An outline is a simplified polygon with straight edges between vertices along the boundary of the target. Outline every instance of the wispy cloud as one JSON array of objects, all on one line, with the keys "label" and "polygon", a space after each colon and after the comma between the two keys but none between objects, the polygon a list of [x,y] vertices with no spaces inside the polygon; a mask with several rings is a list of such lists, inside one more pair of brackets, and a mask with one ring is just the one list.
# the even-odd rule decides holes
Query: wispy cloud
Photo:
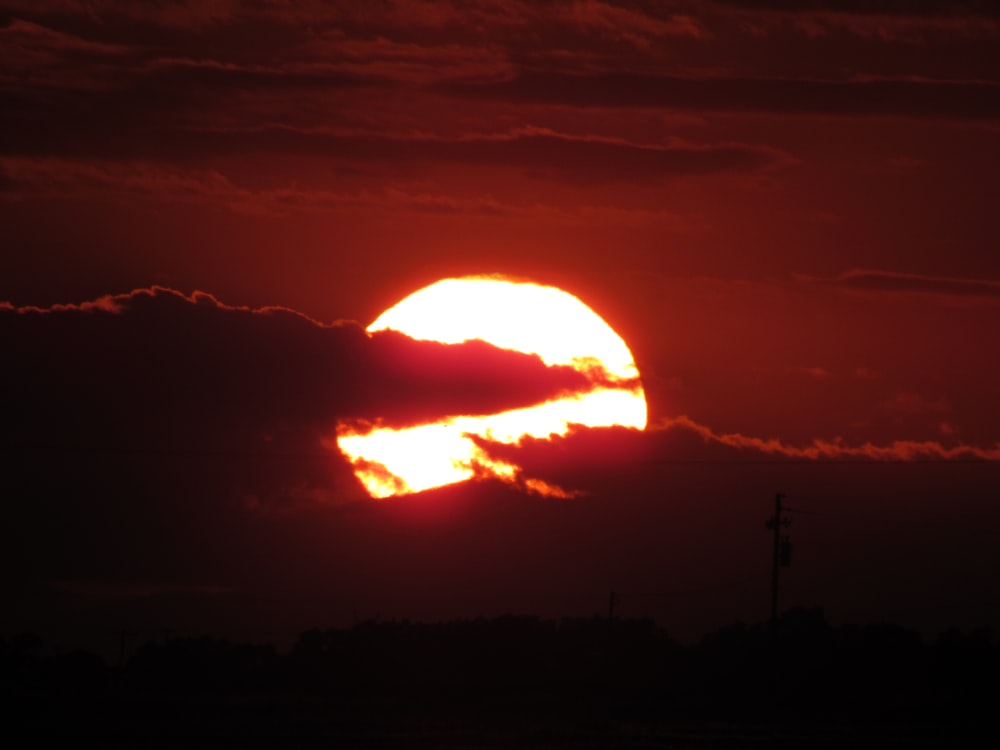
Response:
[{"label": "wispy cloud", "polygon": [[600,205],[583,203],[567,206],[495,197],[488,192],[473,195],[466,191],[446,192],[446,187],[412,183],[402,180],[395,184],[348,189],[291,180],[265,187],[241,184],[219,170],[176,167],[152,162],[64,158],[0,157],[0,202],[17,202],[29,200],[93,200],[134,205],[140,200],[156,204],[198,204],[249,216],[280,217],[301,214],[332,214],[366,210],[429,214],[475,215],[486,218],[553,222],[559,224],[584,222],[631,226],[654,223],[682,231],[696,228],[697,220],[665,209],[616,204],[604,199]]},{"label": "wispy cloud", "polygon": [[237,17],[240,7],[246,4],[239,0],[180,0],[168,3],[138,4],[122,0],[8,0],[4,4],[10,11],[22,13],[36,13],[67,16],[77,16],[89,19],[109,19],[123,18],[142,21],[173,28],[201,29],[231,21]]},{"label": "wispy cloud", "polygon": [[805,35],[814,38],[845,32],[866,40],[920,44],[939,37],[974,39],[993,38],[1000,35],[1000,14],[995,3],[977,1],[956,3],[945,0],[923,0],[903,3],[891,0],[729,0],[712,0],[712,4],[721,13],[732,13],[751,19],[758,29],[787,25]]},{"label": "wispy cloud", "polygon": [[853,269],[831,278],[799,277],[810,282],[856,291],[878,293],[895,293],[902,294],[913,293],[965,297],[1000,298],[1000,281],[989,279],[976,279],[926,275],[894,271]]},{"label": "wispy cloud", "polygon": [[948,445],[935,441],[896,440],[885,444],[866,443],[851,445],[839,440],[816,439],[805,445],[792,445],[778,438],[764,438],[736,433],[720,433],[685,416],[665,420],[655,427],[668,432],[677,430],[690,432],[701,438],[707,446],[726,447],[740,452],[745,458],[764,457],[811,461],[820,460],[834,460],[909,461],[938,460],[946,461],[967,460],[1000,461],[1000,443],[989,446],[976,446],[959,443]]},{"label": "wispy cloud", "polygon": [[[790,162],[790,157],[776,148],[735,142],[699,143],[674,138],[651,143],[526,127],[507,131],[476,133],[451,137],[422,133],[396,133],[380,134],[275,125],[249,128],[217,127],[187,128],[181,132],[165,133],[162,142],[150,136],[157,127],[151,124],[152,131],[122,132],[114,144],[92,132],[91,137],[78,132],[53,140],[25,133],[7,144],[8,158],[3,165],[9,179],[48,173],[50,180],[57,178],[59,166],[67,166],[67,179],[87,177],[91,182],[121,180],[122,168],[94,166],[87,171],[78,161],[84,159],[136,162],[243,154],[301,154],[353,164],[370,165],[393,174],[410,165],[468,165],[517,169],[529,176],[589,183],[657,183],[677,177],[728,172],[758,171]],[[219,174],[204,173],[192,187],[196,192],[223,187]],[[145,174],[135,174],[136,186],[178,178],[149,168]],[[40,159],[48,155],[64,162],[24,161],[30,156]]]},{"label": "wispy cloud", "polygon": [[1000,85],[992,81],[955,81],[900,77],[831,79],[779,77],[748,77],[711,75],[685,76],[632,72],[615,72],[584,74],[552,72],[524,72],[507,81],[477,84],[453,84],[442,88],[455,95],[515,102],[556,103],[580,107],[604,107],[721,112],[759,112],[864,116],[887,115],[978,119],[1000,117]]}]

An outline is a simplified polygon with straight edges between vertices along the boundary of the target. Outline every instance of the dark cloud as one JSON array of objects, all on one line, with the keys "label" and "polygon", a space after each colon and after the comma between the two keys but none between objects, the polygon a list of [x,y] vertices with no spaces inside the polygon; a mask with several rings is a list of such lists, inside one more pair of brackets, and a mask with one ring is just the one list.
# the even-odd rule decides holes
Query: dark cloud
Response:
[{"label": "dark cloud", "polygon": [[0,344],[6,356],[0,377],[1,446],[0,473],[8,521],[0,538],[4,570],[18,570],[21,580],[161,581],[180,588],[202,580],[201,570],[210,566],[224,582],[229,565],[218,556],[251,556],[270,526],[277,527],[368,503],[348,464],[329,442],[340,419],[366,419],[401,425],[457,413],[484,413],[538,402],[565,391],[588,387],[587,377],[569,368],[546,367],[538,357],[503,351],[477,341],[454,346],[412,340],[391,331],[369,337],[357,323],[322,324],[285,308],[246,309],[227,306],[208,295],[154,289],[43,309],[0,305]]},{"label": "dark cloud", "polygon": [[177,168],[155,162],[20,157],[10,158],[0,157],[0,199],[15,201],[27,199],[89,199],[167,204],[181,203],[210,205],[244,215],[273,217],[296,213],[335,212],[371,206],[383,210],[446,214],[476,214],[494,216],[508,216],[541,211],[541,206],[520,207],[503,203],[486,196],[455,196],[418,190],[387,188],[380,190],[336,190],[321,186],[309,186],[296,181],[265,188],[238,183],[217,170]]},{"label": "dark cloud", "polygon": [[832,12],[833,13],[907,17],[944,16],[1000,17],[1000,12],[995,3],[985,0],[967,0],[956,2],[952,0],[712,0],[712,4],[725,8],[753,11],[774,11],[786,13]]},{"label": "dark cloud", "polygon": [[453,84],[445,89],[457,95],[515,102],[556,103],[581,107],[643,108],[724,112],[766,112],[796,114],[870,115],[895,115],[917,117],[988,118],[1000,117],[1000,87],[991,82],[971,81],[967,82],[898,79],[818,80],[786,78],[690,77],[635,73],[599,73],[584,75],[547,72],[525,72],[508,81],[485,84]]},{"label": "dark cloud", "polygon": [[910,293],[918,293],[965,297],[1000,298],[1000,282],[992,280],[939,277],[898,272],[856,269],[829,279],[813,279],[812,281],[846,289],[871,292]]},{"label": "dark cloud", "polygon": [[655,182],[675,176],[734,170],[760,169],[778,161],[781,155],[771,149],[741,144],[706,145],[686,144],[648,145],[594,137],[581,137],[553,132],[531,130],[493,136],[487,135],[456,139],[406,138],[309,134],[288,130],[246,135],[250,142],[268,143],[268,148],[291,150],[393,167],[415,163],[517,167],[537,176],[592,182]]},{"label": "dark cloud", "polygon": [[0,39],[5,45],[2,61],[6,64],[43,64],[55,61],[56,57],[63,56],[73,59],[78,63],[92,58],[116,57],[129,53],[132,49],[126,45],[96,42],[28,21],[13,18],[8,26],[0,28]]},{"label": "dark cloud", "polygon": [[[663,470],[672,465],[710,466],[830,464],[971,461],[1000,462],[1000,443],[988,447],[932,441],[898,440],[883,444],[866,443],[851,444],[839,439],[815,439],[801,445],[780,439],[717,431],[683,416],[664,420],[643,432],[618,427],[574,430],[565,437],[545,440],[525,439],[517,445],[505,445],[484,440],[476,441],[495,457],[515,462],[523,468],[526,475],[564,486],[581,486],[613,493],[615,485],[626,481],[623,477],[640,477]],[[931,403],[930,408],[936,411],[941,405]]]},{"label": "dark cloud", "polygon": [[[260,98],[270,90],[286,93],[309,88],[315,94],[371,82],[355,74],[335,72],[297,72],[257,66],[249,67],[208,62],[158,61],[140,75],[132,74],[99,87],[92,84],[90,70],[59,71],[61,87],[41,91],[27,87],[9,87],[0,93],[0,109],[6,120],[0,130],[4,137],[4,154],[119,156],[129,158],[151,155],[188,160],[214,153],[226,153],[260,145],[245,135],[211,131],[227,118],[226,106],[246,91]],[[80,75],[80,81],[67,80],[74,75]]]},{"label": "dark cloud", "polygon": [[700,35],[701,31],[688,12],[696,7],[689,0],[654,4],[592,0],[559,1],[541,4],[525,0],[417,3],[406,0],[390,0],[376,4],[316,3],[295,8],[279,2],[186,2],[141,5],[116,0],[82,3],[77,2],[6,0],[5,4],[12,12],[65,19],[82,18],[100,19],[106,26],[128,22],[167,29],[196,31],[208,34],[223,27],[256,24],[345,28],[358,36],[393,35],[422,35],[430,39],[459,34],[487,40],[495,37],[497,31],[529,33],[533,40],[551,41],[555,30],[562,28],[563,39],[605,39],[610,43],[642,45],[654,39]]},{"label": "dark cloud", "polygon": [[168,27],[180,27],[199,29],[233,20],[241,3],[219,2],[198,2],[194,0],[184,0],[175,3],[155,2],[140,6],[119,0],[98,0],[94,2],[74,0],[44,0],[37,2],[26,0],[4,0],[4,10],[16,13],[34,13],[64,18],[81,17],[114,21],[118,17],[129,18]]},{"label": "dark cloud", "polygon": [[204,293],[188,297],[167,289],[151,289],[110,297],[85,305],[0,310],[4,348],[12,362],[3,373],[4,412],[3,443],[9,445],[188,449],[209,446],[215,438],[227,440],[215,448],[262,448],[261,434],[292,428],[317,437],[332,432],[338,418],[382,419],[388,424],[408,424],[455,414],[481,414],[540,402],[561,392],[587,388],[587,377],[568,367],[546,367],[538,357],[500,350],[481,342],[453,345],[416,341],[389,330],[369,337],[357,323],[324,325],[289,310],[279,308],[254,310],[228,307]]},{"label": "dark cloud", "polygon": [[295,128],[277,127],[242,130],[212,130],[161,131],[155,128],[123,131],[117,139],[108,139],[98,126],[90,130],[85,125],[69,133],[56,134],[21,130],[7,141],[8,152],[41,156],[53,154],[111,159],[159,159],[186,161],[198,156],[275,153],[306,155],[332,159],[382,171],[405,172],[419,166],[452,165],[516,168],[538,177],[585,182],[656,182],[679,176],[762,169],[787,159],[777,149],[738,143],[710,145],[679,142],[663,144],[640,144],[618,139],[578,136],[537,129],[454,138],[408,137],[308,131]]},{"label": "dark cloud", "polygon": [[[820,56],[835,51],[839,62],[850,62],[847,68],[863,71],[908,70],[916,76],[922,71],[941,78],[949,78],[947,71],[963,71],[968,79],[976,78],[975,69],[992,71],[985,77],[993,79],[996,65],[989,63],[989,49],[1000,35],[1000,18],[995,4],[932,2],[835,2],[800,0],[722,0],[714,5],[716,19],[737,29],[741,24],[753,34],[772,40],[790,52],[789,58],[799,63],[810,57],[807,46],[812,46]],[[921,65],[920,54],[927,58],[927,46],[936,47],[942,53]],[[962,56],[962,63],[954,67],[946,57]],[[805,44],[794,44],[796,38]]]}]

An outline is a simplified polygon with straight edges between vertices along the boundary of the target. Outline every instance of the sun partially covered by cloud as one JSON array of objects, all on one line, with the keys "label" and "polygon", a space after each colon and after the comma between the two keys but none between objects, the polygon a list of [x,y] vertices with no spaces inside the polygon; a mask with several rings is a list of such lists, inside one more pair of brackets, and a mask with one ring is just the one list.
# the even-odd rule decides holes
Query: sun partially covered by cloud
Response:
[{"label": "sun partially covered by cloud", "polygon": [[[7,358],[0,374],[0,455],[9,534],[0,552],[5,568],[50,581],[107,581],[110,587],[145,581],[182,587],[201,584],[192,571],[210,570],[210,585],[233,586],[232,570],[243,570],[238,584],[277,580],[291,565],[297,581],[323,570],[346,576],[372,562],[371,551],[395,532],[374,519],[423,517],[444,506],[491,521],[494,506],[502,505],[526,524],[537,512],[526,496],[588,496],[573,503],[600,526],[595,537],[606,541],[604,524],[630,502],[636,528],[645,527],[652,512],[669,525],[685,497],[664,488],[695,470],[699,482],[729,482],[732,465],[791,464],[839,473],[838,463],[976,463],[976,471],[993,471],[1000,447],[969,427],[961,410],[915,415],[934,421],[934,438],[914,439],[904,424],[898,440],[799,438],[775,421],[733,428],[717,415],[654,416],[652,428],[642,429],[646,418],[625,356],[605,355],[606,369],[584,358],[568,366],[480,341],[446,343],[416,339],[391,330],[370,332],[351,321],[323,322],[288,308],[231,305],[209,294],[151,288],[50,307],[0,304],[0,344]],[[393,454],[425,471],[443,470],[446,484],[455,468],[441,453],[442,441],[453,444],[471,481],[386,503],[373,503],[355,473],[381,475],[389,494],[406,491],[405,465],[351,458],[335,438],[338,423],[379,440],[398,440],[404,449]],[[824,385],[847,378],[805,378],[796,373],[795,380]],[[542,514],[564,511],[548,502]],[[608,412],[588,410],[603,402]]]},{"label": "sun partially covered by cloud", "polygon": [[[188,296],[165,288],[150,288],[82,303],[44,307],[0,304],[0,339],[9,362],[0,375],[0,397],[5,417],[0,428],[0,444],[43,462],[51,450],[63,454],[149,455],[154,462],[169,456],[222,457],[213,471],[229,473],[228,463],[257,455],[256,466],[227,480],[226,497],[256,497],[255,507],[287,505],[292,487],[303,497],[302,485],[346,489],[350,473],[336,451],[322,447],[339,420],[358,420],[377,413],[385,426],[403,427],[460,414],[471,417],[540,402],[588,387],[589,377],[567,366],[550,367],[535,355],[503,350],[481,342],[448,344],[415,340],[389,330],[370,335],[353,322],[323,323],[283,307],[252,308],[227,305],[203,292]],[[294,470],[269,476],[268,462],[283,456],[294,456]]]},{"label": "sun partially covered by cloud", "polygon": [[551,287],[492,276],[442,280],[414,293],[381,315],[368,329],[370,333],[394,329],[415,338],[448,344],[481,341],[505,350],[537,355],[549,366],[569,367],[587,378],[586,386],[543,402],[484,415],[463,414],[402,429],[380,427],[360,429],[346,423],[338,429],[337,445],[353,463],[359,478],[375,498],[411,493],[479,477],[493,477],[541,494],[564,497],[572,493],[524,475],[519,465],[496,459],[482,449],[479,440],[515,445],[525,438],[542,438],[567,434],[571,428],[618,425],[641,430],[646,424],[646,404],[636,365],[624,341],[594,312],[574,296]]}]

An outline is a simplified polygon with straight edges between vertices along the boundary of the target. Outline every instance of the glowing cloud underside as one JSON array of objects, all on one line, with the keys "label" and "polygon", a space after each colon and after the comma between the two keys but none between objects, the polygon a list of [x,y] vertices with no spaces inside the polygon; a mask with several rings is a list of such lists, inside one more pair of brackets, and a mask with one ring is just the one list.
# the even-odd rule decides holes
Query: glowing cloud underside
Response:
[{"label": "glowing cloud underside", "polygon": [[400,429],[378,428],[362,433],[342,424],[336,442],[373,498],[424,491],[479,476],[494,477],[544,495],[565,496],[572,493],[525,476],[518,466],[492,457],[474,438],[511,445],[526,437],[541,438],[567,435],[572,424],[590,427],[623,426],[643,430],[647,420],[646,402],[633,357],[622,339],[594,312],[574,296],[556,288],[492,278],[445,279],[416,292],[382,314],[367,330],[371,333],[389,328],[416,339],[455,344],[478,339],[503,349],[538,355],[547,366],[567,365],[589,374],[597,364],[603,371],[603,381],[587,392],[567,395],[545,403],[485,416],[456,416],[437,422]]}]

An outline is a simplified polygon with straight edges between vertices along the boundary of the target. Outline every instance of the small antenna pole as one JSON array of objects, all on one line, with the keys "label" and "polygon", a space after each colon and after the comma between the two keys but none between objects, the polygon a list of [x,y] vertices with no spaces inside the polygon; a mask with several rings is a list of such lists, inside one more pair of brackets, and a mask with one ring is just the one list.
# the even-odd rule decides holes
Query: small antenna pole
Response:
[{"label": "small antenna pole", "polygon": [[791,518],[782,516],[783,510],[782,502],[785,496],[779,492],[775,497],[775,508],[773,517],[766,520],[766,528],[772,531],[773,535],[771,588],[771,631],[776,633],[778,613],[779,589],[779,567],[788,567],[790,563],[791,544],[788,535],[782,536],[781,531],[791,525]]}]

